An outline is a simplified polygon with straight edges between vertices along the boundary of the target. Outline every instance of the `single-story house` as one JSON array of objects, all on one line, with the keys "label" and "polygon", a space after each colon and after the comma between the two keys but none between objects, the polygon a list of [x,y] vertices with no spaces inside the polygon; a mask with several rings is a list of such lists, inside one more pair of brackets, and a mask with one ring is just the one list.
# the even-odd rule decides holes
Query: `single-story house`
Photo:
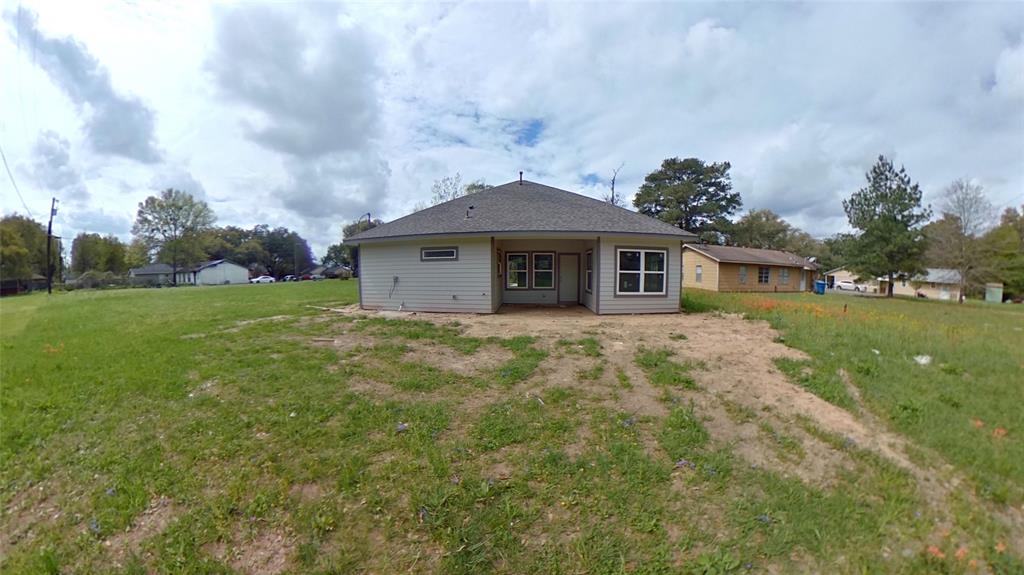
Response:
[{"label": "single-story house", "polygon": [[683,288],[692,288],[726,292],[794,292],[811,291],[818,268],[817,264],[799,256],[784,251],[727,246],[692,244],[683,247]]},{"label": "single-story house", "polygon": [[[917,297],[923,297],[931,299],[958,301],[960,296],[960,274],[957,270],[941,268],[927,268],[924,274],[908,277],[901,275],[898,279],[894,279],[893,294],[902,296]],[[887,294],[888,279],[879,278],[879,293]]]},{"label": "single-story house", "polygon": [[225,259],[219,259],[202,263],[188,270],[179,270],[177,273],[178,285],[204,285],[245,284],[249,282],[249,272],[247,268]]},{"label": "single-story house", "polygon": [[583,305],[597,314],[621,314],[678,312],[680,308],[680,253],[683,242],[696,240],[694,234],[641,214],[572,192],[520,179],[419,211],[362,232],[344,241],[358,246],[360,306],[367,309],[451,312],[495,313],[504,304]]},{"label": "single-story house", "polygon": [[828,289],[834,289],[836,283],[840,281],[851,281],[856,284],[864,286],[867,292],[878,293],[878,280],[871,278],[865,280],[859,278],[857,274],[844,267],[840,267],[824,272],[824,278]]},{"label": "single-story house", "polygon": [[341,265],[327,267],[323,272],[323,275],[327,278],[332,278],[348,279],[352,277],[352,271],[348,266]]},{"label": "single-story house", "polygon": [[173,270],[170,265],[163,263],[156,263],[137,268],[131,268],[128,273],[129,281],[134,284],[145,285],[159,285],[171,283],[172,279]]}]

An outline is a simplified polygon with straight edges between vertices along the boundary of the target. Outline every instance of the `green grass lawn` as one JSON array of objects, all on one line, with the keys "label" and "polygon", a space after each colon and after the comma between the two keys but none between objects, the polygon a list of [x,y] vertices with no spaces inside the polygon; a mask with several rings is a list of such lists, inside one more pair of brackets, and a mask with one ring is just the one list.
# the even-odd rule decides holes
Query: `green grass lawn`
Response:
[{"label": "green grass lawn", "polygon": [[[783,334],[786,344],[806,352],[813,358],[807,362],[779,360],[779,367],[802,385],[835,404],[849,408],[853,402],[838,374],[842,368],[859,390],[867,407],[898,431],[945,458],[975,480],[980,496],[999,504],[1020,505],[1024,500],[1024,306],[973,303],[961,305],[945,302],[832,295],[788,294],[719,294],[690,289],[684,300],[685,308],[697,310],[719,309],[767,320]],[[919,365],[914,357],[930,357],[928,365]],[[800,371],[809,366],[809,377]]]},{"label": "green grass lawn", "polygon": [[[844,456],[842,472],[829,485],[813,485],[752,465],[710,432],[696,407],[703,393],[698,375],[714,366],[673,356],[671,346],[700,338],[700,332],[666,332],[664,342],[647,342],[623,363],[610,355],[616,334],[584,332],[568,338],[466,336],[462,325],[335,314],[308,306],[339,307],[357,301],[357,282],[325,281],[290,284],[88,292],[0,300],[0,552],[2,573],[359,573],[741,573],[765,571],[944,573],[972,572],[968,559],[995,573],[1022,572],[1019,550],[996,548],[1008,540],[989,511],[1022,502],[1022,394],[1024,314],[1012,310],[912,302],[802,296],[727,296],[688,294],[685,307],[739,311],[771,320],[789,345],[809,352],[811,361],[778,363],[796,382],[839,406],[857,408],[836,370],[845,369],[871,411],[922,447],[916,456],[930,465],[948,461],[969,478],[985,507],[959,501],[953,528],[970,555],[953,558],[958,542],[934,534],[935,515],[906,471],[805,421],[798,432],[818,437]],[[799,464],[808,457],[794,431],[759,423],[783,459]],[[638,415],[605,398],[625,396],[652,385],[664,415]],[[534,385],[558,362],[570,362],[579,379],[571,385]],[[471,364],[471,370],[442,369],[424,361],[423,354],[444,355]],[[730,417],[757,422],[764,415],[726,403]],[[948,556],[939,560],[923,550],[934,541]],[[929,366],[918,366],[912,356],[931,355]]]}]

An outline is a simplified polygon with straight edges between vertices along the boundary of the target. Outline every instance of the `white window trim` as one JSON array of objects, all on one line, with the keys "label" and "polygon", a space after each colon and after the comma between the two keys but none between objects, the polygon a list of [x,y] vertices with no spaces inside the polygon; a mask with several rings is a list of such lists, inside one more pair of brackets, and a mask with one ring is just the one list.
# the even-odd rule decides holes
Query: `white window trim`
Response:
[{"label": "white window trim", "polygon": [[585,293],[593,293],[592,286],[593,288],[593,250],[586,250],[584,263],[585,267]]},{"label": "white window trim", "polygon": [[[505,254],[506,270],[505,289],[510,290],[529,290],[530,268],[530,256],[528,252],[508,252]],[[509,263],[510,259],[514,256],[523,256],[526,261],[526,270],[513,270]],[[526,272],[526,285],[520,286],[511,286],[509,285],[511,278],[514,273],[521,273]]]},{"label": "white window trim", "polygon": [[746,284],[747,280],[748,273],[748,269],[746,265],[740,265],[738,269],[738,278],[740,284]]},{"label": "white window trim", "polygon": [[[668,262],[668,249],[628,248],[617,248],[615,262],[615,296],[651,296],[666,295],[668,284],[667,280]],[[620,274],[627,273],[634,274],[639,273],[640,277],[639,285],[640,291],[634,292],[626,292],[620,291]],[[621,252],[640,252],[640,270],[620,270]],[[665,269],[661,271],[645,271],[646,253],[659,253],[663,255],[663,260]],[[660,273],[663,277],[662,286],[662,290],[657,292],[651,291],[644,291],[644,278],[646,274],[653,274]]]},{"label": "white window trim", "polygon": [[[531,252],[529,260],[530,268],[530,272],[529,276],[531,289],[538,290],[556,290],[555,262],[556,260],[555,252]],[[537,270],[535,264],[537,256],[551,256],[552,266],[550,270]],[[551,273],[551,287],[536,287],[536,273]]]},{"label": "white window trim", "polygon": [[[443,247],[421,247],[420,257],[421,261],[454,261],[458,260],[458,247],[454,246],[447,246]],[[450,251],[453,255],[440,257],[436,256],[426,256],[427,252],[439,252],[442,251]]]}]

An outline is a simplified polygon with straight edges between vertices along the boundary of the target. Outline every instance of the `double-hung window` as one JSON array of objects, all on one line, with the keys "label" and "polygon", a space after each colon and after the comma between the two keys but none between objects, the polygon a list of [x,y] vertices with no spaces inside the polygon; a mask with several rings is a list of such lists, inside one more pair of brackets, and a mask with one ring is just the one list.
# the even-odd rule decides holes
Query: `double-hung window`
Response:
[{"label": "double-hung window", "polygon": [[740,265],[738,273],[739,275],[739,284],[746,284],[747,280],[747,265]]},{"label": "double-hung window", "polygon": [[616,265],[616,295],[666,295],[666,273],[667,251],[662,249],[619,248],[617,252]]},{"label": "double-hung window", "polygon": [[789,281],[790,272],[789,268],[784,267],[780,269],[780,284],[784,285],[788,285]]},{"label": "double-hung window", "polygon": [[762,266],[758,268],[758,284],[768,284],[770,280],[770,268],[768,267]]},{"label": "double-hung window", "polygon": [[535,289],[554,289],[554,253],[532,253],[533,265],[533,278],[532,287]]},{"label": "double-hung window", "polygon": [[528,253],[508,253],[506,256],[506,289],[528,289]]},{"label": "double-hung window", "polygon": [[703,269],[702,264],[697,264],[695,270],[695,279],[696,283],[702,283],[702,281]]},{"label": "double-hung window", "polygon": [[585,288],[587,293],[592,293],[593,279],[593,250],[587,250],[585,256]]}]

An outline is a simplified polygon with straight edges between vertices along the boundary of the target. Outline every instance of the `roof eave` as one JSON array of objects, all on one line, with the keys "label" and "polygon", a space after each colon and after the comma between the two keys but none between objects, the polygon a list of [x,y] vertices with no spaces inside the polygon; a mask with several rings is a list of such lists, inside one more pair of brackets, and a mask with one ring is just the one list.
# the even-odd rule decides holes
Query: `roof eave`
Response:
[{"label": "roof eave", "polygon": [[452,232],[421,234],[393,235],[371,238],[360,238],[356,236],[342,240],[344,244],[358,245],[362,243],[378,243],[392,241],[410,241],[424,239],[456,237],[533,237],[537,236],[562,237],[630,236],[645,237],[653,237],[684,242],[697,237],[692,235],[646,232],[636,232],[605,230],[598,231],[584,230],[522,230],[520,231],[486,231]]}]

